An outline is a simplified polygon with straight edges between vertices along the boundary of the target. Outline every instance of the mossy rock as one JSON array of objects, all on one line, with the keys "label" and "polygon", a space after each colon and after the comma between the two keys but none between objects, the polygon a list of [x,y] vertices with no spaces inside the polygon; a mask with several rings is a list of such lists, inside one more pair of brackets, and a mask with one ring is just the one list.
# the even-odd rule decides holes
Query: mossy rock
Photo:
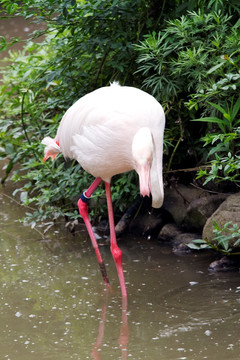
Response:
[{"label": "mossy rock", "polygon": [[[236,224],[240,229],[240,193],[235,193],[237,194],[230,195],[219,207],[212,215],[207,221],[203,229],[202,238],[207,240],[215,244],[213,229],[214,221],[217,223],[220,228],[223,228],[226,223],[231,222],[230,226]],[[229,240],[229,247],[236,248],[234,244],[238,238],[234,237]],[[230,235],[230,232],[226,229],[223,234],[226,235]],[[237,248],[239,248],[238,244]]]}]

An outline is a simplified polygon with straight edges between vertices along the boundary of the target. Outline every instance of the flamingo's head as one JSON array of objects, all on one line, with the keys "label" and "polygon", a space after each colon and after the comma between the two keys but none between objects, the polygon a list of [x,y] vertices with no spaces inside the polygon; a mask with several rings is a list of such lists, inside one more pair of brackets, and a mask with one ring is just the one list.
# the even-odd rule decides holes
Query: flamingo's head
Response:
[{"label": "flamingo's head", "polygon": [[45,137],[42,141],[41,143],[45,145],[46,145],[44,152],[44,156],[45,154],[43,161],[45,161],[50,157],[51,157],[53,161],[57,155],[61,150],[60,149],[59,142],[55,139],[53,139],[49,137]]},{"label": "flamingo's head", "polygon": [[154,148],[152,136],[150,129],[147,127],[141,127],[135,135],[133,139],[132,146],[132,152],[134,164],[134,167],[137,172],[139,176],[140,195],[145,196],[150,196],[151,190],[151,186],[150,175],[153,156],[153,150]]}]

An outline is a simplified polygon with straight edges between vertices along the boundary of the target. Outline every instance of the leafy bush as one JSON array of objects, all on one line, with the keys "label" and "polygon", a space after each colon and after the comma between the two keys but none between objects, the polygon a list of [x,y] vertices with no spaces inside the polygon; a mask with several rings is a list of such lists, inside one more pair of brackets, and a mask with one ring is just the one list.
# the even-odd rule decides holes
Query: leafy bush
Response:
[{"label": "leafy bush", "polygon": [[[230,97],[232,103],[237,101],[239,90],[239,47],[240,43],[239,30],[239,20],[235,20],[235,25],[233,21],[234,17],[227,12],[219,11],[202,12],[202,10],[189,12],[178,19],[167,21],[165,28],[158,33],[154,32],[146,36],[144,41],[135,46],[139,54],[138,59],[138,72],[144,75],[144,86],[150,90],[153,95],[163,103],[168,115],[168,125],[176,135],[174,143],[181,146],[182,154],[179,149],[175,162],[182,163],[192,148],[196,148],[199,137],[206,129],[206,125],[204,128],[193,126],[188,120],[212,113],[212,106],[210,102],[217,102],[226,107]],[[203,151],[194,152],[195,160],[200,161]]]},{"label": "leafy bush", "polygon": [[215,155],[215,159],[211,159],[211,170],[204,169],[199,171],[198,178],[205,176],[206,178],[204,184],[212,180],[215,181],[229,181],[240,182],[239,173],[240,166],[239,162],[240,156],[239,157],[240,119],[239,115],[240,105],[240,96],[236,103],[229,106],[227,110],[219,105],[214,104],[210,102],[209,103],[213,108],[218,110],[219,113],[221,113],[223,118],[213,117],[208,117],[194,120],[213,124],[220,129],[219,130],[215,129],[215,132],[207,134],[203,139],[205,142],[204,146],[212,145],[211,149],[208,153],[209,158]]},{"label": "leafy bush", "polygon": [[[163,102],[167,108],[179,108],[179,100],[184,99],[194,91],[198,90],[202,90],[203,83],[209,84],[215,82],[216,78],[213,68],[223,54],[227,54],[238,49],[237,24],[232,28],[231,17],[227,14],[223,14],[222,11],[205,14],[200,11],[196,12],[190,12],[179,19],[172,20],[167,22],[167,26],[160,32],[147,35],[145,40],[135,47],[139,53],[138,61],[139,65],[138,72],[143,73],[145,77],[144,85],[149,88],[155,97]],[[221,61],[222,72],[225,72],[228,65],[227,61]],[[232,38],[236,40],[232,44]],[[206,75],[213,75],[210,77]]]}]

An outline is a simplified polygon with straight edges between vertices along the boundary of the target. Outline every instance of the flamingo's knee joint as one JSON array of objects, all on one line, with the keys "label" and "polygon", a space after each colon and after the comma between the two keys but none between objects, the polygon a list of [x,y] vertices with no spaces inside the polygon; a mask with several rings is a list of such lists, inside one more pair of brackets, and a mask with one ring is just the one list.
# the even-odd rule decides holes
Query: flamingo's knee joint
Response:
[{"label": "flamingo's knee joint", "polygon": [[85,192],[84,191],[80,198],[78,202],[78,207],[80,215],[84,218],[88,217],[88,205],[87,205],[90,198],[91,197],[86,196]]},{"label": "flamingo's knee joint", "polygon": [[122,252],[118,246],[112,246],[111,248],[111,252],[114,260],[116,264],[122,265]]}]

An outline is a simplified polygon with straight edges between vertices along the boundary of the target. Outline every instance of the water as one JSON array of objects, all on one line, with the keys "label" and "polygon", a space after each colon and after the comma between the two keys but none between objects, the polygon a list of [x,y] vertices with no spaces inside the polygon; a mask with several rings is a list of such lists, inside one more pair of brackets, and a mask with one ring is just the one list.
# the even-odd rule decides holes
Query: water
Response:
[{"label": "water", "polygon": [[[111,289],[107,292],[103,284],[96,259],[87,234],[84,229],[74,237],[66,232],[61,224],[56,226],[44,240],[39,233],[16,221],[23,216],[25,210],[7,197],[13,192],[8,183],[7,190],[2,189],[0,196],[0,319],[0,359],[17,360],[39,360],[126,359],[175,360],[179,359],[196,360],[208,359],[213,360],[238,360],[240,351],[239,327],[240,323],[240,277],[238,272],[211,274],[207,269],[211,260],[209,256],[201,253],[179,257],[173,254],[168,246],[138,238],[123,238],[119,244],[123,252],[123,258],[128,295],[128,306],[122,302],[117,275],[108,246],[100,246],[111,283]],[[18,33],[24,32],[24,28],[19,26]],[[14,24],[18,27],[18,18]]]},{"label": "water", "polygon": [[[35,24],[29,21],[27,21],[22,17],[9,17],[11,18],[0,19],[0,36],[4,36],[8,42],[15,38],[19,38],[22,42],[18,43],[16,43],[9,48],[9,50],[21,50],[25,40],[28,38],[32,31],[36,29],[36,28],[41,29],[43,28],[43,25],[41,25]],[[8,53],[8,49],[0,52],[0,59],[7,57]],[[0,6],[0,16],[6,16],[6,14],[2,12],[1,7],[1,3]]]},{"label": "water", "polygon": [[1,319],[0,358],[12,360],[38,360],[43,358],[51,360],[82,359],[185,359],[239,359],[240,341],[239,337],[240,313],[240,278],[238,272],[215,274],[208,273],[209,256],[192,254],[184,257],[176,257],[167,247],[148,240],[134,238],[122,239],[120,246],[122,250],[128,294],[128,311],[122,311],[122,300],[117,275],[108,246],[100,246],[112,286],[108,292],[104,287],[97,262],[85,229],[74,237],[59,227],[55,228],[44,241],[36,231],[15,221],[24,214],[22,208],[1,193],[0,247],[0,266],[1,278],[0,313]]}]

